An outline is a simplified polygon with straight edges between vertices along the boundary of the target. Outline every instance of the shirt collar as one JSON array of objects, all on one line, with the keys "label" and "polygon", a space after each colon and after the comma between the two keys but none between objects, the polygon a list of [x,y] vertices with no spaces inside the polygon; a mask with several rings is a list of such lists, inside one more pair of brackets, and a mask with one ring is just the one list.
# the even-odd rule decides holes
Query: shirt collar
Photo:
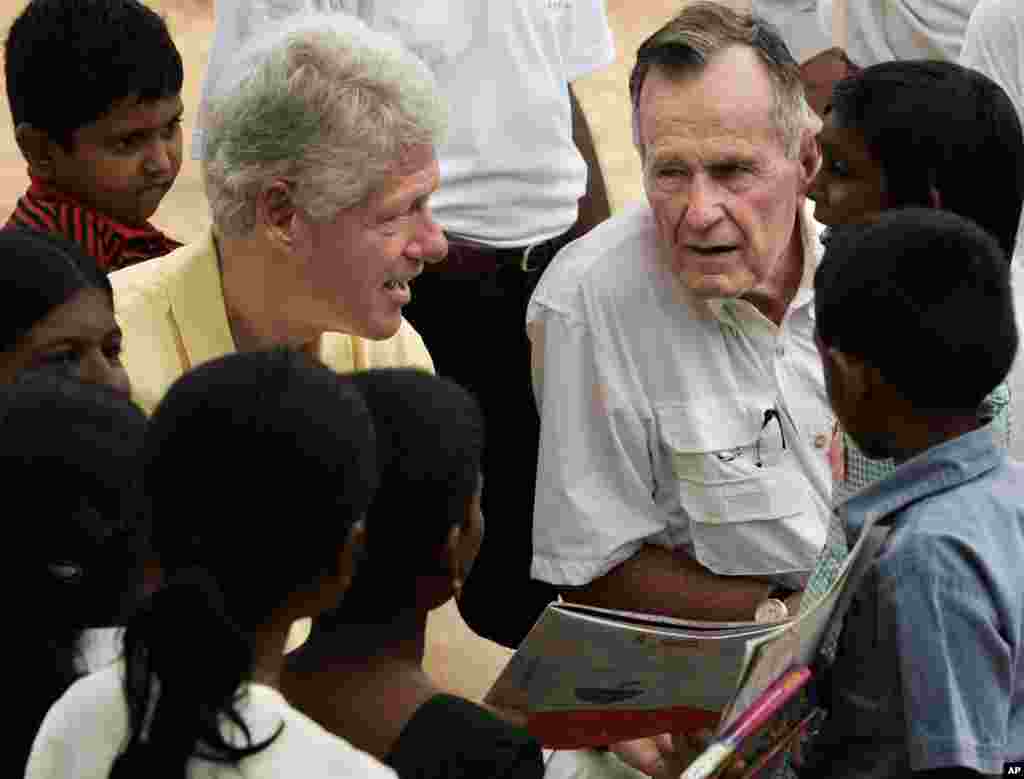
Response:
[{"label": "shirt collar", "polygon": [[[91,214],[97,225],[107,225],[113,232],[127,240],[138,238],[149,238],[158,237],[166,239],[165,235],[148,221],[138,226],[130,226],[120,222],[105,214],[84,204],[63,192],[52,187],[45,181],[35,176],[30,176],[29,194],[39,199],[56,203],[64,203],[73,208]],[[174,241],[175,247],[182,245],[178,242]]]},{"label": "shirt collar", "polygon": [[1006,458],[1006,453],[996,445],[991,425],[987,425],[933,447],[902,463],[888,476],[863,488],[836,508],[849,537],[856,539],[865,524],[901,510],[913,502],[952,488],[974,479],[1000,465]]}]

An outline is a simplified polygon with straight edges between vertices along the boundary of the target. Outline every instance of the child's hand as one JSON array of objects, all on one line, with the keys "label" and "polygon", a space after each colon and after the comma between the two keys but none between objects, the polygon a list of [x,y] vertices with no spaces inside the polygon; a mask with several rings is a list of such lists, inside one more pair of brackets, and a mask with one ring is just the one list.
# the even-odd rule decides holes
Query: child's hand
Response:
[{"label": "child's hand", "polygon": [[[677,779],[684,770],[709,746],[713,739],[712,731],[705,729],[686,734],[663,734],[658,736],[617,743],[609,747],[623,762],[655,779]],[[724,772],[719,775],[723,777],[741,777],[746,768],[746,762],[738,756],[729,760]]]}]

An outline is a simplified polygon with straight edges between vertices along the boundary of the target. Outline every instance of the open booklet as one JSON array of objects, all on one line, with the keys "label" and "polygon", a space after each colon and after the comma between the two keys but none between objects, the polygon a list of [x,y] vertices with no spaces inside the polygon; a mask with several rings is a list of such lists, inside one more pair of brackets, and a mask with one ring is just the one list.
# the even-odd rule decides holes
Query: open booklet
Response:
[{"label": "open booklet", "polygon": [[597,746],[668,732],[687,732],[707,727],[720,736],[736,724],[773,682],[794,666],[810,666],[838,603],[848,600],[847,583],[859,579],[855,572],[869,561],[863,559],[865,532],[847,557],[828,591],[803,607],[797,618],[771,624],[748,622],[702,622],[596,608],[563,602],[549,604],[485,698],[488,703],[526,712],[529,730],[546,747],[568,749]]}]

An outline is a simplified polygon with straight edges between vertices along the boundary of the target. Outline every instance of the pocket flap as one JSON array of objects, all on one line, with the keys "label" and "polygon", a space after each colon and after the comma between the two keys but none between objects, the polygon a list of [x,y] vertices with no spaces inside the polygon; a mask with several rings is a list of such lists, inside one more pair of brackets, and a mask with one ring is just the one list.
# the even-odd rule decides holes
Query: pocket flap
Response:
[{"label": "pocket flap", "polygon": [[763,409],[771,407],[771,402],[766,400],[761,405],[752,399],[740,398],[731,398],[729,403],[720,401],[715,398],[706,398],[677,404],[663,404],[656,407],[654,413],[664,443],[676,453],[707,453],[751,445],[757,438],[763,418]]}]

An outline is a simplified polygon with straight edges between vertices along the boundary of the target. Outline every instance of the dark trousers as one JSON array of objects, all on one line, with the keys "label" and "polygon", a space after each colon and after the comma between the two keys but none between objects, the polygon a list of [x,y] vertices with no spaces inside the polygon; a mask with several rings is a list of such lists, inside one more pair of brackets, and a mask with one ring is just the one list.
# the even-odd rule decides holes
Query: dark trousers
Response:
[{"label": "dark trousers", "polygon": [[[459,610],[470,628],[480,635],[514,649],[521,642],[546,605],[558,596],[554,586],[530,579],[534,498],[539,442],[539,418],[532,391],[529,342],[525,330],[526,307],[534,287],[557,246],[530,253],[530,264],[538,269],[524,272],[515,261],[506,261],[491,272],[433,269],[424,271],[413,283],[413,298],[403,313],[424,339],[438,374],[452,379],[474,394],[481,406],[487,430],[483,463],[484,487],[482,497],[485,532],[482,548],[459,600]],[[456,266],[459,246],[452,244],[449,257]]]}]

